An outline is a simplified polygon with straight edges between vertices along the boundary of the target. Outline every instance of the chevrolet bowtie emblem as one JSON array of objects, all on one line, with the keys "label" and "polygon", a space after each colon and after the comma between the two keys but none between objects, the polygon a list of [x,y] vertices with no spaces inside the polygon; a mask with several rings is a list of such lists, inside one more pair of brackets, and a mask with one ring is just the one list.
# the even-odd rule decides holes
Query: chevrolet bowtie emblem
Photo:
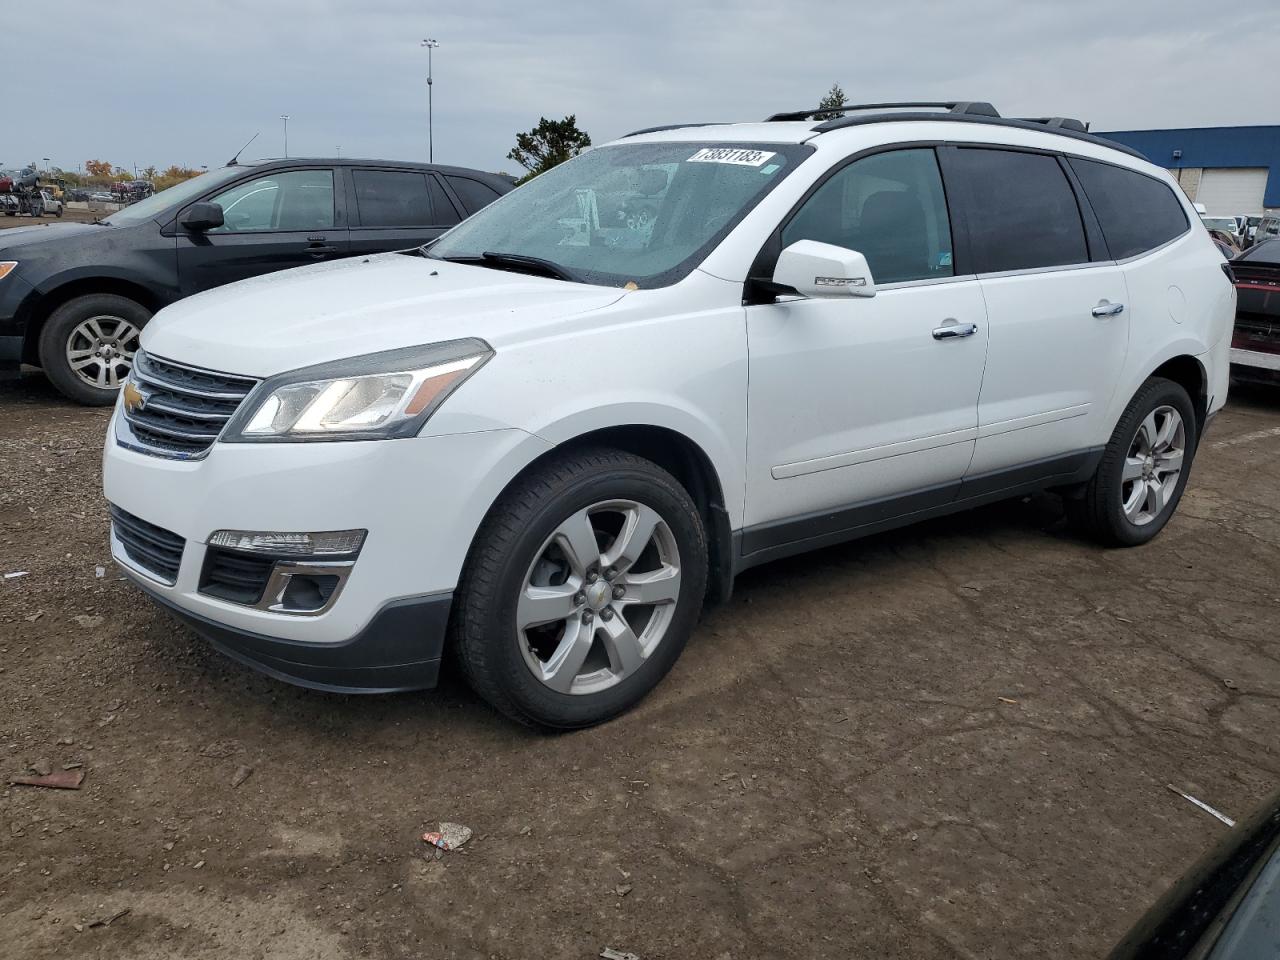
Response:
[{"label": "chevrolet bowtie emblem", "polygon": [[132,381],[127,381],[123,389],[123,398],[125,411],[129,413],[134,413],[143,409],[146,403],[146,397],[135,385]]}]

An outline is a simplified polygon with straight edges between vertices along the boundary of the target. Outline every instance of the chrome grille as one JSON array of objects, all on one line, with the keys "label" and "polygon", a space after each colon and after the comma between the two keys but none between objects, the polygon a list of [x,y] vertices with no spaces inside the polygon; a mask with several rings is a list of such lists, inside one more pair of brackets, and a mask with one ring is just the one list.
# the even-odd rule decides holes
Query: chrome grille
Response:
[{"label": "chrome grille", "polygon": [[[154,455],[178,459],[193,459],[204,455],[248,394],[259,383],[256,379],[192,367],[139,352],[135,357],[130,383],[126,385],[125,420],[135,442],[128,445]],[[142,403],[130,407],[128,390],[132,387],[142,396]]]}]

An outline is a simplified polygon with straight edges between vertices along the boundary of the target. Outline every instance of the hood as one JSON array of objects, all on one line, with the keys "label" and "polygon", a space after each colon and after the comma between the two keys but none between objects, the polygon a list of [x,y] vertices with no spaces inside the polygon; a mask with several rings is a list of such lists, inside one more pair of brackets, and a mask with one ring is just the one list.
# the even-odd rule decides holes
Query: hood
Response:
[{"label": "hood", "polygon": [[466,337],[481,337],[496,348],[539,327],[617,302],[623,291],[402,254],[387,254],[315,265],[254,278],[194,296],[161,310],[144,329],[141,346],[148,352],[183,363],[231,373],[263,377],[319,363],[382,351]]},{"label": "hood", "polygon": [[26,247],[55,242],[89,233],[99,234],[111,228],[99,224],[83,223],[58,223],[18,227],[0,231],[0,254],[7,254]]}]

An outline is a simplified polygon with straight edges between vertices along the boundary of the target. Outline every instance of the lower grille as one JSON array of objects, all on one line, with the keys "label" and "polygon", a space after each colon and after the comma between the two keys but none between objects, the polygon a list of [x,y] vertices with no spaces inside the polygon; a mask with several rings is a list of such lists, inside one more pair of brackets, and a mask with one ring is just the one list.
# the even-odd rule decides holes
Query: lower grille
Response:
[{"label": "lower grille", "polygon": [[201,457],[213,443],[246,396],[258,383],[256,379],[190,367],[140,352],[136,354],[130,382],[126,386],[124,418],[137,443],[147,453],[177,459]]},{"label": "lower grille", "polygon": [[249,605],[257,604],[262,598],[273,568],[279,557],[253,554],[214,547],[209,547],[206,552],[199,588],[201,593],[232,602]]},{"label": "lower grille", "polygon": [[185,539],[170,531],[140,519],[114,505],[110,505],[110,514],[114,533],[129,559],[138,567],[171,586],[176,582],[185,545]]}]

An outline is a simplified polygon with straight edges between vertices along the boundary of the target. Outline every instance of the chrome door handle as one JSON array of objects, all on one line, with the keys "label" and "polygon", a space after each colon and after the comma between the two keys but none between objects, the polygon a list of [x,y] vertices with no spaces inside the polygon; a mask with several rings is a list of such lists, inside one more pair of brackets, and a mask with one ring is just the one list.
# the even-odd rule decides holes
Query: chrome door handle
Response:
[{"label": "chrome door handle", "polygon": [[971,323],[962,324],[951,320],[932,330],[932,335],[935,340],[942,340],[968,337],[975,334],[978,329],[977,324]]},{"label": "chrome door handle", "polygon": [[1111,303],[1104,300],[1092,309],[1092,315],[1097,318],[1120,315],[1124,310],[1124,304],[1120,303]]}]

